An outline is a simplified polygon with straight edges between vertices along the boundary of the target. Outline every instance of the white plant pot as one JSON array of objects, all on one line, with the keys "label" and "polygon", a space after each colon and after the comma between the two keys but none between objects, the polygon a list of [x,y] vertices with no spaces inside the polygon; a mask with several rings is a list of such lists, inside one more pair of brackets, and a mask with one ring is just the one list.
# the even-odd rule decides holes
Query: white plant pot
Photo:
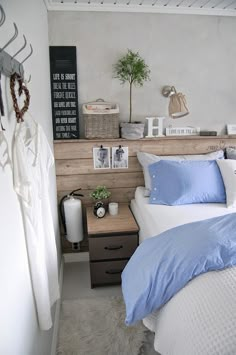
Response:
[{"label": "white plant pot", "polygon": [[145,124],[143,123],[131,123],[123,122],[120,124],[121,130],[121,137],[127,139],[138,139],[143,138],[144,134],[144,128]]}]

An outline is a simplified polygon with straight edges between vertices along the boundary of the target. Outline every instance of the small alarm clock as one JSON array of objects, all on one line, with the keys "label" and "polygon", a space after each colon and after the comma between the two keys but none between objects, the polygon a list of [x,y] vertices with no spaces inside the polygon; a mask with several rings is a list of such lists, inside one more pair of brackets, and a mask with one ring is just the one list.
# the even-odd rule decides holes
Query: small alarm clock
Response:
[{"label": "small alarm clock", "polygon": [[103,218],[105,215],[106,211],[104,207],[102,202],[97,202],[94,207],[93,211],[94,215],[98,218]]}]

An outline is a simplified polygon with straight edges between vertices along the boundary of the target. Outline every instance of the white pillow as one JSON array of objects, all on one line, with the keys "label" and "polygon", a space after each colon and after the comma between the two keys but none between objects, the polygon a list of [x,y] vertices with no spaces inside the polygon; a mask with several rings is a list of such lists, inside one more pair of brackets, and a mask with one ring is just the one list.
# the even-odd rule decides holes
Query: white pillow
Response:
[{"label": "white pillow", "polygon": [[186,160],[209,160],[224,159],[224,153],[223,149],[218,151],[200,155],[182,155],[164,156],[160,156],[148,153],[143,152],[139,152],[137,153],[137,157],[143,169],[143,170],[145,185],[144,197],[148,197],[150,196],[151,186],[151,180],[149,174],[148,166],[153,163],[157,162],[161,160],[173,160],[177,161]]},{"label": "white pillow", "polygon": [[236,208],[236,160],[227,159],[225,160],[218,160],[217,162],[221,172],[221,174],[224,182],[226,193],[227,208]]},{"label": "white pillow", "polygon": [[229,148],[231,147],[227,148],[226,149],[226,153],[227,159],[232,159],[236,160],[236,149],[234,148]]}]

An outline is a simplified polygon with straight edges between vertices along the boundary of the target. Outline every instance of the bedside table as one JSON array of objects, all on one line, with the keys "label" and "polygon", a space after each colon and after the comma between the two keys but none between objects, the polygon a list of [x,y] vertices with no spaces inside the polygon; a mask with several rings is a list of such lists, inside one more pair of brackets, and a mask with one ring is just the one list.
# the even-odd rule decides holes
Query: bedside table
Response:
[{"label": "bedside table", "polygon": [[89,246],[90,267],[91,287],[113,284],[117,284],[121,283],[121,274],[130,257],[131,257],[138,245],[138,234],[139,228],[128,205],[119,203],[119,215],[113,216],[107,212],[104,218],[95,218],[92,207],[86,208]]}]

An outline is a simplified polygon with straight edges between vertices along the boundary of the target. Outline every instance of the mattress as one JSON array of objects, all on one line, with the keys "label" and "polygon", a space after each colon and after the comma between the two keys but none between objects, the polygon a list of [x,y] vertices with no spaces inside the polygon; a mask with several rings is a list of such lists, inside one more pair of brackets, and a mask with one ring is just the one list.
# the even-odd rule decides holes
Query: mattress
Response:
[{"label": "mattress", "polygon": [[131,209],[140,228],[139,237],[139,243],[146,239],[157,235],[169,229],[180,225],[223,215],[234,212],[232,209],[227,208],[225,204],[218,203],[198,204],[193,204],[177,206],[155,205],[149,203],[149,198],[144,196],[144,187],[140,186],[136,188],[134,200],[131,201]]},{"label": "mattress", "polygon": [[[236,349],[236,267],[232,267],[221,271],[211,271],[194,278],[161,308],[144,319],[143,322],[146,327],[155,333],[154,344],[154,349],[163,355],[236,355]],[[166,230],[182,224],[235,212],[235,209],[229,209],[223,204],[199,204],[179,206],[148,205],[148,199],[143,196],[144,187],[137,187],[135,195],[135,199],[131,201],[131,208],[140,228],[140,242],[146,239],[154,236]]]}]

